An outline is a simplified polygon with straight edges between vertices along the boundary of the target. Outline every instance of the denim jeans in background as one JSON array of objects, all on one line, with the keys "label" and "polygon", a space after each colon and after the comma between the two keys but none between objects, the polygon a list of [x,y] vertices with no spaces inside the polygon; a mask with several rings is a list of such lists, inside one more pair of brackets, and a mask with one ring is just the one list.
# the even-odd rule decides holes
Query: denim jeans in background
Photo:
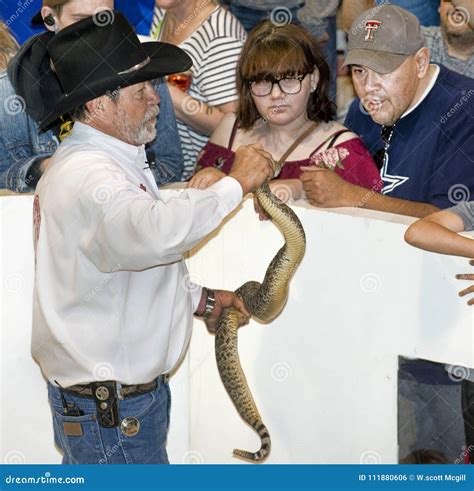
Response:
[{"label": "denim jeans in background", "polygon": [[440,25],[440,22],[438,10],[440,2],[439,0],[389,0],[376,0],[377,5],[385,3],[388,3],[402,7],[415,15],[419,20],[421,25],[426,26],[436,26]]},{"label": "denim jeans in background", "polygon": [[[168,383],[164,382],[158,385],[154,391],[144,394],[119,400],[119,421],[128,416],[137,418],[140,423],[139,432],[134,436],[126,436],[121,432],[120,427],[112,428],[104,428],[98,424],[96,414],[96,405],[93,399],[82,397],[63,392],[67,403],[75,403],[77,407],[83,411],[84,415],[80,416],[64,416],[60,390],[48,382],[48,394],[52,412],[55,444],[63,453],[62,464],[169,464],[166,448],[167,434],[169,425],[171,397]],[[82,436],[65,435],[64,423],[80,423],[82,430]]]},{"label": "denim jeans in background", "polygon": [[[51,131],[45,132],[39,132],[38,125],[25,111],[25,100],[16,95],[14,89],[9,80],[6,71],[1,71],[0,77],[0,188],[7,188],[17,193],[34,192],[36,184],[29,181],[28,177],[31,166],[38,161],[51,157],[59,145],[59,141]],[[181,180],[184,162],[173,106],[166,84],[155,81],[155,87],[160,98],[160,113],[157,124],[157,138],[147,146],[155,156],[156,167],[152,170],[158,185]]]},{"label": "denim jeans in background", "polygon": [[0,188],[7,188],[16,192],[29,192],[34,191],[34,187],[27,180],[27,172],[35,162],[50,157],[56,149],[59,143],[51,131],[44,133],[40,133],[34,120],[25,113],[25,101],[16,95],[5,70],[0,73]]},{"label": "denim jeans in background", "polygon": [[336,87],[337,75],[337,55],[336,32],[336,15],[331,16],[320,19],[318,23],[312,24],[308,22],[303,22],[300,24],[317,39],[322,37],[326,32],[328,36],[328,40],[322,47],[322,53],[330,69],[330,79],[329,98],[336,104],[336,93],[337,85]]},{"label": "denim jeans in background", "polygon": [[423,360],[403,360],[399,366],[398,391],[398,428],[399,456],[400,460],[404,459],[415,450],[430,449],[440,452],[446,457],[449,463],[463,462],[463,453],[466,443],[461,403],[461,383],[453,380],[444,369],[444,365]]},{"label": "denim jeans in background", "polygon": [[[247,32],[250,32],[259,22],[270,18],[272,10],[267,11],[252,9],[231,3],[229,9],[237,18],[241,23]],[[288,9],[284,6],[284,1],[281,6],[290,12],[290,22],[296,24],[300,24],[297,17],[297,13],[300,7]],[[286,13],[281,8],[279,11],[275,10],[275,18],[277,22],[286,22]],[[279,7],[275,7],[275,9],[279,9]],[[277,15],[281,14],[281,18]]]}]

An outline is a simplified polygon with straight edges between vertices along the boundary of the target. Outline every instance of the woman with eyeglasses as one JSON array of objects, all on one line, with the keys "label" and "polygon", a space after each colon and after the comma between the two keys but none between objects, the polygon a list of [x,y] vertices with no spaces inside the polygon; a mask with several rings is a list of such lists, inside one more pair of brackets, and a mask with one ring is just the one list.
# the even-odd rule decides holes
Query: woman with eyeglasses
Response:
[{"label": "woman with eyeglasses", "polygon": [[285,190],[280,193],[285,200],[304,198],[303,184],[299,178],[306,168],[329,168],[351,183],[376,191],[382,188],[379,172],[367,149],[359,138],[342,125],[333,120],[335,113],[333,104],[328,97],[330,72],[313,37],[303,28],[293,25],[278,26],[269,21],[265,21],[254,28],[249,35],[239,60],[237,76],[237,86],[240,97],[237,113],[226,115],[198,157],[197,172],[189,182],[189,187],[206,188],[231,170],[235,151],[239,146],[258,143],[273,156],[274,160],[282,165],[278,183],[274,182],[270,184],[278,194],[279,187]]}]

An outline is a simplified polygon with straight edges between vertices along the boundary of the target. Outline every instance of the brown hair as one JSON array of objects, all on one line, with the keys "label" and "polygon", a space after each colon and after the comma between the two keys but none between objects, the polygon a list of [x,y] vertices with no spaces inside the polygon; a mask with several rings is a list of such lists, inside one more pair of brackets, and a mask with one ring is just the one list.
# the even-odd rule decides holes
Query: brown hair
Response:
[{"label": "brown hair", "polygon": [[298,75],[311,73],[317,68],[319,72],[319,79],[317,89],[309,95],[307,110],[307,115],[310,120],[327,122],[335,117],[335,106],[329,98],[328,93],[330,82],[330,70],[313,36],[303,28],[292,24],[278,26],[267,20],[257,25],[250,33],[240,55],[237,72],[237,87],[240,98],[236,116],[242,129],[250,129],[261,116],[258,112],[253,101],[249,85],[250,81],[270,79],[276,77]]},{"label": "brown hair", "polygon": [[0,20],[0,70],[4,70],[19,48],[18,44],[11,34],[7,26],[4,22]]}]

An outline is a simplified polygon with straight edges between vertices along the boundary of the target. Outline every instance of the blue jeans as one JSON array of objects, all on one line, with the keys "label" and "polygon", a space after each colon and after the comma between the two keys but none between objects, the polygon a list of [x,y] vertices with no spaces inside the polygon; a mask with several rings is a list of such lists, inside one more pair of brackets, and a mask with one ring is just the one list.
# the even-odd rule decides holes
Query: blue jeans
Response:
[{"label": "blue jeans", "polygon": [[[321,50],[324,57],[330,68],[330,79],[329,98],[336,104],[337,59],[336,32],[336,14],[319,20],[319,22],[311,24],[311,23],[302,22],[302,26],[316,38],[321,38],[326,32],[328,35],[328,41],[323,46]],[[326,25],[325,29],[321,28]]]},{"label": "blue jeans", "polygon": [[[37,124],[25,111],[25,101],[17,96],[7,76],[7,72],[3,70],[0,74],[0,189],[7,188],[17,193],[34,192],[37,182],[31,182],[28,177],[31,167],[44,159],[51,157],[57,149],[59,142],[52,131],[44,132],[39,132]],[[157,121],[157,137],[146,146],[153,152],[156,165],[152,171],[158,186],[181,180],[184,162],[179,135],[177,128],[175,114],[167,85],[156,80],[154,84],[160,99],[160,114]]]},{"label": "blue jeans", "polygon": [[[135,436],[126,436],[121,432],[120,427],[112,428],[104,428],[97,423],[95,400],[88,398],[82,397],[63,392],[66,402],[75,404],[85,414],[81,416],[64,416],[63,411],[63,404],[61,398],[61,391],[48,382],[48,394],[52,412],[55,444],[63,453],[62,464],[169,464],[166,448],[167,434],[169,424],[171,397],[168,382],[159,384],[154,391],[145,394],[132,397],[128,397],[118,401],[119,411],[119,421],[128,416],[132,416],[138,419],[141,427]],[[79,437],[70,433],[82,433]],[[65,423],[75,423],[74,425],[65,425]],[[71,431],[71,426],[76,430]]]},{"label": "blue jeans", "polygon": [[399,457],[401,461],[415,450],[426,449],[435,450],[442,453],[447,459],[449,464],[462,460],[463,449],[465,440],[461,403],[461,384],[450,380],[442,364],[433,368],[434,364],[416,360],[421,369],[414,376],[412,367],[417,365],[411,360],[408,365],[400,364],[398,386],[398,423]]},{"label": "blue jeans", "polygon": [[389,0],[376,0],[377,5],[384,3],[389,3],[400,6],[415,15],[419,20],[421,25],[426,26],[436,26],[440,24],[438,9],[440,3],[439,0]]},{"label": "blue jeans", "polygon": [[[237,18],[243,26],[248,33],[260,22],[269,18],[271,14],[271,10],[267,11],[252,9],[242,6],[231,3],[230,6],[230,10]],[[291,14],[291,23],[299,24],[297,13],[300,7],[295,7],[297,8],[288,9]],[[285,20],[285,16],[281,20],[283,23]]]}]

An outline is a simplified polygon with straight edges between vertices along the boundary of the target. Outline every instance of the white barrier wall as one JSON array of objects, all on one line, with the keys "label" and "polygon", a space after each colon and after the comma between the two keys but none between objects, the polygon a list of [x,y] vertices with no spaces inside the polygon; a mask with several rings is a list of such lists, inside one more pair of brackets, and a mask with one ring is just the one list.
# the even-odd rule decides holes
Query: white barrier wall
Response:
[{"label": "white barrier wall", "polygon": [[[456,273],[469,272],[468,260],[425,253],[404,244],[403,235],[410,218],[354,209],[320,210],[302,204],[293,208],[302,221],[307,234],[307,253],[292,282],[289,301],[281,316],[268,326],[253,322],[240,330],[239,348],[242,364],[261,414],[272,436],[272,452],[267,463],[357,463],[368,460],[389,463],[397,462],[397,367],[399,355],[421,358],[473,367],[472,311],[456,293],[465,285],[453,278]],[[2,221],[2,297],[1,382],[2,460],[11,462],[42,463],[58,462],[61,458],[53,446],[51,420],[42,378],[29,353],[33,267],[31,236],[31,196],[0,198]],[[213,352],[213,340],[201,321],[196,321],[188,359],[172,379],[173,404],[169,449],[171,462],[238,463],[231,455],[233,448],[257,450],[260,440],[238,416],[219,379]],[[259,222],[248,199],[206,243],[193,252],[188,262],[193,279],[210,287],[234,289],[249,279],[261,280],[267,265],[282,243],[281,235],[270,222]]]}]

